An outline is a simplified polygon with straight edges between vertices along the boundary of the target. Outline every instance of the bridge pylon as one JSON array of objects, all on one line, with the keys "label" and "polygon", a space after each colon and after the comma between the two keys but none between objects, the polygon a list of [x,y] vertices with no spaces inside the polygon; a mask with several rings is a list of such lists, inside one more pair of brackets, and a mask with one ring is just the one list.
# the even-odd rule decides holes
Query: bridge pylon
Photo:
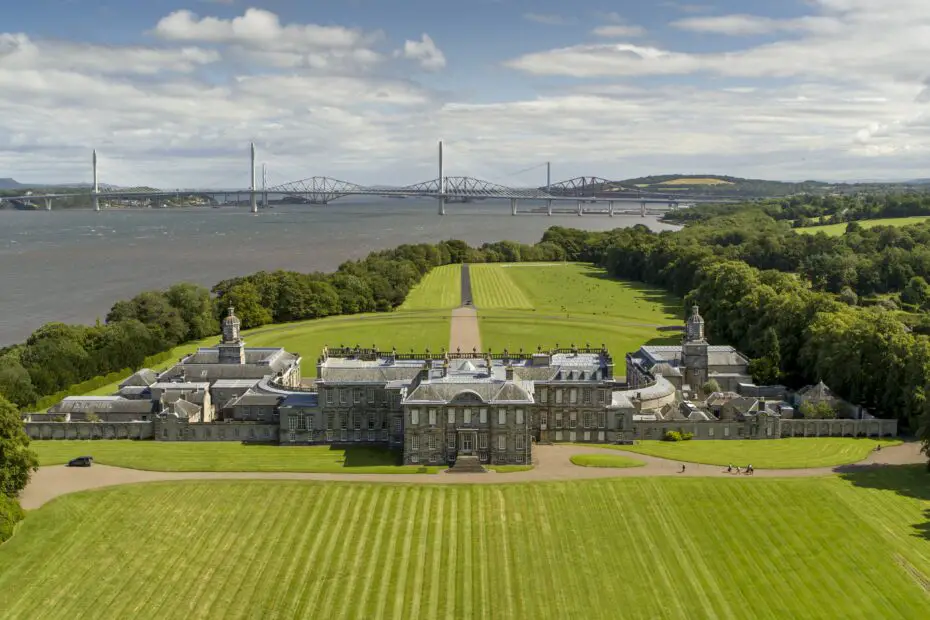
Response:
[{"label": "bridge pylon", "polygon": [[441,139],[438,144],[439,183],[438,208],[438,215],[443,216],[446,214],[445,209],[445,201],[446,187],[443,164],[443,144]]},{"label": "bridge pylon", "polygon": [[250,208],[252,214],[257,214],[258,210],[256,188],[255,148],[254,143],[250,143],[250,164],[251,162],[250,171],[251,180],[250,187]]},{"label": "bridge pylon", "polygon": [[[94,148],[92,155],[93,182],[92,191],[92,205],[95,212],[100,212],[99,196],[98,169],[98,162],[96,150]],[[47,208],[50,210],[50,203]]]}]

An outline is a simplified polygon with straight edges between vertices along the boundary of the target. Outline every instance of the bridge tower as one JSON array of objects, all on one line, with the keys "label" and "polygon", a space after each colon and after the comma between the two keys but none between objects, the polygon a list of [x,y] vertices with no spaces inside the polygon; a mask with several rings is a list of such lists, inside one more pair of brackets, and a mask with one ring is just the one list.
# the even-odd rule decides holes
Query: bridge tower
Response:
[{"label": "bridge tower", "polygon": [[250,172],[251,179],[250,192],[250,209],[253,214],[258,212],[256,189],[256,177],[255,148],[254,143],[250,143],[250,159],[251,163]]},{"label": "bridge tower", "polygon": [[[547,176],[546,193],[550,195],[551,181],[551,163],[547,161]],[[547,215],[552,217],[552,200],[548,198],[547,203]]]},{"label": "bridge tower", "polygon": [[94,148],[92,155],[93,180],[92,193],[92,201],[93,209],[96,213],[100,211],[99,197],[98,172],[98,163],[96,150]]},{"label": "bridge tower", "polygon": [[445,199],[446,187],[443,164],[443,144],[440,139],[438,147],[439,177],[438,191],[439,189],[438,206],[438,214],[443,217],[446,214],[445,209]]},{"label": "bridge tower", "polygon": [[645,218],[647,214],[647,204],[645,199],[642,199],[641,204],[641,217]]}]

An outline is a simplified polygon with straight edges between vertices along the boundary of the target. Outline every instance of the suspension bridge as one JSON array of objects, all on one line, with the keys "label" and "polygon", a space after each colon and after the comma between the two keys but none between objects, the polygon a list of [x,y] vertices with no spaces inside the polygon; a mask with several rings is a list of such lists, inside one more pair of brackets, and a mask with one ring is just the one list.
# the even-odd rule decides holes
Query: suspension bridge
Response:
[{"label": "suspension bridge", "polygon": [[[251,183],[247,189],[225,189],[209,188],[168,190],[145,187],[119,187],[98,182],[97,152],[93,151],[93,184],[89,190],[63,189],[55,192],[41,193],[32,192],[17,196],[7,196],[0,199],[23,205],[51,210],[55,200],[88,197],[94,210],[99,211],[112,205],[139,204],[158,207],[169,201],[208,204],[215,206],[248,204],[253,213],[269,206],[269,200],[279,203],[328,204],[342,198],[357,196],[431,199],[436,201],[439,215],[446,215],[448,204],[493,199],[510,201],[511,214],[517,216],[521,202],[542,203],[532,212],[544,212],[549,215],[557,212],[621,214],[636,213],[644,217],[650,212],[677,209],[682,201],[696,202],[707,198],[649,193],[598,177],[579,177],[554,183],[549,182],[550,168],[547,162],[547,184],[539,187],[510,187],[467,176],[448,176],[444,175],[442,141],[439,145],[439,176],[434,179],[404,186],[363,185],[324,176],[317,176],[275,185],[258,187],[256,183],[255,148],[251,145]],[[602,203],[600,208],[588,206],[594,203]],[[630,203],[639,207],[631,210]]]}]

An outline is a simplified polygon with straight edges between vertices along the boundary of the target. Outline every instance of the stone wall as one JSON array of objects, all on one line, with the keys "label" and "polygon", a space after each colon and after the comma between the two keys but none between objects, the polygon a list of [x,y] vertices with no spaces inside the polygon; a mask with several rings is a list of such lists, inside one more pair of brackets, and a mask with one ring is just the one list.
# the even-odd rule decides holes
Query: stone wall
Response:
[{"label": "stone wall", "polygon": [[881,419],[867,420],[831,419],[821,420],[793,419],[780,419],[776,417],[759,416],[745,421],[703,421],[699,422],[679,421],[633,422],[631,433],[621,433],[624,439],[645,440],[655,440],[662,439],[667,431],[672,431],[692,433],[695,440],[708,439],[772,439],[794,437],[897,437],[897,421]]},{"label": "stone wall", "polygon": [[154,421],[108,422],[43,422],[25,422],[24,426],[27,434],[32,439],[38,440],[93,439],[152,439],[154,435]]},{"label": "stone wall", "polygon": [[154,425],[154,439],[160,441],[225,441],[267,443],[277,443],[279,439],[279,426],[275,424],[266,424],[251,422],[232,422],[190,423],[185,419],[168,416],[158,418]]}]

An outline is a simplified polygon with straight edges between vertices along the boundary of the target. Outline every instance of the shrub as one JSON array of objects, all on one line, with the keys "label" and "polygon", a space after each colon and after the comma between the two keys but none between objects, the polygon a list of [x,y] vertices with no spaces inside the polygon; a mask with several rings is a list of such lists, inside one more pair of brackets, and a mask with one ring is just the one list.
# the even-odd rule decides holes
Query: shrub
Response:
[{"label": "shrub", "polygon": [[683,440],[683,436],[680,432],[676,431],[666,431],[663,437],[663,441],[678,442]]},{"label": "shrub", "polygon": [[14,527],[17,523],[25,517],[25,513],[19,504],[16,499],[0,494],[0,543],[4,542],[12,536]]},{"label": "shrub", "polygon": [[692,440],[694,436],[694,434],[690,432],[685,432],[681,433],[681,440],[684,441]]}]

